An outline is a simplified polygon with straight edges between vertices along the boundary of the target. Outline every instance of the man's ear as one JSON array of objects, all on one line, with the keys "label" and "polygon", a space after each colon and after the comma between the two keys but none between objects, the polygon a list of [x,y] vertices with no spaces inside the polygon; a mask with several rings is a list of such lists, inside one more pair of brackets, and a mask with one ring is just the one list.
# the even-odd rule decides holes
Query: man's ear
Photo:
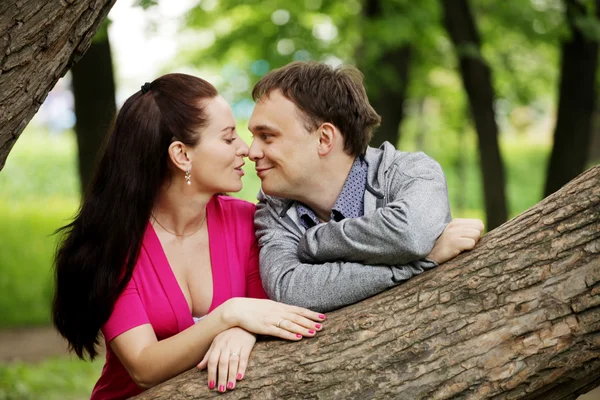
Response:
[{"label": "man's ear", "polygon": [[335,147],[336,141],[340,139],[340,133],[334,125],[330,123],[324,123],[319,127],[317,132],[319,136],[318,152],[320,156],[324,156],[328,154]]},{"label": "man's ear", "polygon": [[170,160],[171,160],[174,166],[184,172],[187,172],[191,167],[192,162],[193,152],[189,151],[187,146],[180,141],[175,141],[170,144],[168,151]]}]

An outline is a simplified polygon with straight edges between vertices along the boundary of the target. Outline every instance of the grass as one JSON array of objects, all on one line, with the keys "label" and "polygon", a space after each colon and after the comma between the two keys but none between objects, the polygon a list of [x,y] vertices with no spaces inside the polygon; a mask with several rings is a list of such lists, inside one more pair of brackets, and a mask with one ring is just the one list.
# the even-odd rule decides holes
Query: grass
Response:
[{"label": "grass", "polygon": [[0,364],[0,400],[31,400],[35,399],[58,400],[70,400],[89,399],[93,387],[99,376],[103,365],[103,360],[99,359],[91,363],[68,358],[52,358],[36,364],[28,364],[22,363]]},{"label": "grass", "polygon": [[0,253],[0,305],[1,312],[0,327],[32,325],[46,325],[50,323],[49,306],[52,296],[52,277],[51,268],[56,238],[52,233],[59,227],[64,225],[77,207],[77,200],[52,197],[41,200],[29,200],[12,203],[0,200],[0,219],[2,223],[0,230],[0,240],[3,249]]}]

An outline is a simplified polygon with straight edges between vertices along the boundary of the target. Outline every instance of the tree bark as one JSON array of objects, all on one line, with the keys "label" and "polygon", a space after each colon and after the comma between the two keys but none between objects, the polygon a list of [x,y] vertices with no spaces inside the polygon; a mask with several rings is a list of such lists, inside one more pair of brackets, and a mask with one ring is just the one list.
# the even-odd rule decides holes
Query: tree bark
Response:
[{"label": "tree bark", "polygon": [[[600,385],[600,166],[596,166],[529,210],[486,235],[474,250],[379,295],[329,314],[323,331],[316,338],[293,342],[275,340],[258,343],[252,355],[247,375],[234,390],[224,395],[230,399],[277,399],[281,398],[406,399],[572,399]],[[193,369],[140,395],[137,399],[196,399],[223,396],[207,388],[206,373]]]},{"label": "tree bark", "polygon": [[77,138],[80,182],[82,193],[88,187],[98,158],[98,154],[116,113],[115,96],[115,88],[110,44],[105,24],[101,35],[96,37],[89,49],[78,63],[71,68],[75,105],[76,122],[75,129]]},{"label": "tree bark", "polygon": [[[557,190],[583,171],[586,167],[592,134],[592,124],[595,103],[596,71],[598,67],[598,43],[591,39],[586,38],[576,22],[577,17],[585,15],[585,5],[576,0],[566,0],[566,7],[567,21],[572,34],[570,39],[562,44],[561,75],[557,121],[554,136],[554,143],[548,167],[547,177],[544,195],[546,196]],[[600,16],[600,0],[595,0],[597,20]]]},{"label": "tree bark", "polygon": [[87,50],[96,31],[116,0],[55,0],[41,1],[1,0],[0,5],[0,171],[3,167],[8,154],[25,127],[44,101],[48,93],[74,62],[78,60]]},{"label": "tree bark", "polygon": [[[368,35],[363,35],[365,41],[357,53],[357,59],[360,69],[366,76],[366,87],[370,102],[374,109],[382,116],[382,124],[377,130],[370,143],[372,147],[379,147],[385,140],[397,146],[400,137],[399,128],[404,116],[404,107],[409,78],[410,67],[413,50],[411,44],[399,44],[395,47],[386,48],[374,59],[365,56],[369,53],[366,49],[370,45]],[[385,16],[383,14],[381,0],[366,0],[363,11],[364,24],[370,24]],[[381,43],[376,43],[376,46],[381,46]]]},{"label": "tree bark", "polygon": [[490,68],[485,62],[480,52],[480,41],[478,31],[467,0],[443,0],[444,18],[444,23],[451,39],[456,48],[460,63],[460,71],[467,94],[478,137],[478,143],[483,182],[487,227],[491,230],[502,224],[508,219],[505,190],[505,179],[503,163],[498,142],[498,129],[493,108],[494,94]]}]

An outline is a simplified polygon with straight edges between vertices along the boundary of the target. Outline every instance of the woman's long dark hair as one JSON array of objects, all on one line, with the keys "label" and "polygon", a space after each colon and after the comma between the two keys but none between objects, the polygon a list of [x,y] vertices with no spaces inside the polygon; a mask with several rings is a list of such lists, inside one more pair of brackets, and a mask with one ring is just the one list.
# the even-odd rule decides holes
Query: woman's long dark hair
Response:
[{"label": "woman's long dark hair", "polygon": [[172,140],[178,140],[189,146],[195,146],[200,139],[198,132],[209,120],[204,111],[204,100],[216,97],[218,92],[211,84],[199,78],[183,74],[168,74],[157,79],[129,98],[121,108],[101,159],[97,167],[92,185],[88,189],[79,211],[71,223],[59,229],[64,235],[55,257],[55,290],[52,311],[54,325],[78,356],[84,360],[86,351],[90,359],[96,357],[99,331],[111,315],[115,302],[130,279],[139,254],[144,233],[161,184],[170,178],[168,148]]}]

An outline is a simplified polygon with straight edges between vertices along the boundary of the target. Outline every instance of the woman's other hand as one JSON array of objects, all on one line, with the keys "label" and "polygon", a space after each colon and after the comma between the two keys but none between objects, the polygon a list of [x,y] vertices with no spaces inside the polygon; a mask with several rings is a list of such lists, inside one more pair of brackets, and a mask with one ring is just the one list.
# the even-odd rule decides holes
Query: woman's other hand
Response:
[{"label": "woman's other hand", "polygon": [[245,298],[233,298],[222,304],[225,308],[223,312],[224,318],[231,324],[257,334],[273,336],[288,340],[297,341],[305,337],[312,337],[323,328],[322,323],[326,317],[322,314],[300,307],[288,305],[270,300]]},{"label": "woman's other hand", "polygon": [[236,380],[240,380],[244,377],[251,351],[256,341],[255,335],[241,328],[236,327],[227,330],[216,336],[204,357],[197,367],[201,369],[208,368],[208,385],[209,389],[217,388],[218,391],[224,392],[235,388]]}]

